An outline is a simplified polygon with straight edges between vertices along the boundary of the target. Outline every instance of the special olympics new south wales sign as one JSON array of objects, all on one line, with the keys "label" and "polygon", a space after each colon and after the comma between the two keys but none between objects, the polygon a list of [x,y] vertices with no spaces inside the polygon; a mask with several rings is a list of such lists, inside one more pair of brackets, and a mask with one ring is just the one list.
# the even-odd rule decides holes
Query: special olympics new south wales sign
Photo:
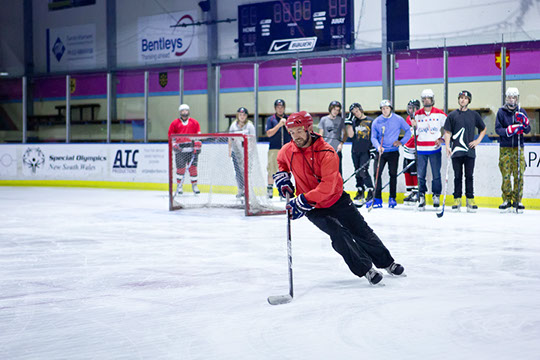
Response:
[{"label": "special olympics new south wales sign", "polygon": [[[187,12],[177,12],[144,17],[138,18],[138,36],[137,49],[139,64],[147,64],[173,62],[186,59],[194,59],[199,57],[197,34],[200,29],[196,26],[191,26],[195,21],[196,11],[189,11]],[[188,25],[184,27],[177,25]]]}]

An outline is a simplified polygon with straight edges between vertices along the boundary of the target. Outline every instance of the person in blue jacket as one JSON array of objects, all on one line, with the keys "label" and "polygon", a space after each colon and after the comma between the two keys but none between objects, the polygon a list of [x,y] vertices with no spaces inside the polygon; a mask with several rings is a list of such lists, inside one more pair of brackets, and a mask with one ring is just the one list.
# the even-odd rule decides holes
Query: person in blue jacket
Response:
[{"label": "person in blue jacket", "polygon": [[[403,145],[410,139],[411,135],[410,127],[402,117],[394,113],[390,100],[381,100],[380,107],[382,114],[373,121],[372,126],[371,141],[381,159],[377,175],[377,168],[378,158],[375,162],[375,175],[377,179],[375,186],[375,196],[373,205],[369,202],[365,203],[367,207],[382,208],[381,175],[386,163],[388,163],[388,169],[390,180],[390,193],[388,207],[393,208],[397,205],[396,200],[397,174],[399,155],[399,146]],[[402,129],[405,133],[401,141],[398,139]]]},{"label": "person in blue jacket", "polygon": [[[523,195],[523,175],[525,171],[524,142],[524,138],[523,133],[528,134],[531,130],[530,122],[524,109],[519,106],[519,90],[516,88],[507,88],[506,95],[505,105],[498,110],[496,117],[495,131],[499,136],[500,149],[499,162],[499,167],[502,177],[502,183],[501,187],[503,203],[499,207],[500,211],[507,212],[513,206],[517,212],[521,212],[525,209],[521,202]],[[513,175],[513,187],[510,179]],[[518,152],[519,154],[519,165],[518,162]]]}]

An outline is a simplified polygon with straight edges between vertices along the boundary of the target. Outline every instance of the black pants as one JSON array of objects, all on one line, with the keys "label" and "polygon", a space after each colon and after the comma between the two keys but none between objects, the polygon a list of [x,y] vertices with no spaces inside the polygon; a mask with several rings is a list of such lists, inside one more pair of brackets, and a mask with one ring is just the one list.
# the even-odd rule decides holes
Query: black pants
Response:
[{"label": "black pants", "polygon": [[360,277],[364,276],[373,264],[379,268],[385,268],[391,265],[394,260],[389,251],[378,237],[368,225],[351,200],[349,195],[344,192],[340,199],[331,207],[322,209],[315,209],[307,212],[307,218],[321,230],[330,236],[334,250],[341,255],[352,272],[356,275]]},{"label": "black pants", "polygon": [[[384,152],[381,156],[380,166],[379,171],[378,180],[376,186],[375,198],[382,199],[381,179],[382,175],[381,175],[386,163],[388,163],[388,168],[390,180],[390,198],[396,198],[397,180],[397,174],[399,155],[398,150],[393,152]],[[375,169],[375,174],[377,167],[377,161],[374,165]]]},{"label": "black pants", "polygon": [[452,162],[454,173],[454,197],[458,198],[462,196],[462,189],[463,167],[465,170],[465,187],[466,191],[465,193],[467,198],[474,198],[473,179],[474,166],[475,162],[475,158],[470,157],[466,156],[460,156],[462,157],[452,158]]},{"label": "black pants", "polygon": [[365,163],[367,163],[370,157],[369,152],[352,152],[352,160],[354,165],[355,171],[359,169],[362,165],[366,165],[359,171],[356,174],[356,187],[364,189],[365,187],[369,188],[373,188],[373,183],[368,171],[369,165]]}]

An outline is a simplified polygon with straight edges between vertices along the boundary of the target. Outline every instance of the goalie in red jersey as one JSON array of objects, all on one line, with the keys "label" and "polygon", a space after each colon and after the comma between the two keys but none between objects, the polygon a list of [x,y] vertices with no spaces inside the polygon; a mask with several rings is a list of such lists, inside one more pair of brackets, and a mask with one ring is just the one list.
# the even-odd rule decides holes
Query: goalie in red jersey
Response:
[{"label": "goalie in red jersey", "polygon": [[[198,171],[197,172],[198,157],[201,151],[202,141],[194,141],[189,138],[176,137],[173,141],[173,148],[175,159],[177,178],[177,188],[175,196],[183,194],[183,185],[185,177],[186,168],[188,169],[192,185],[192,189],[195,194],[199,194],[200,192],[197,185],[197,181]],[[190,117],[190,108],[186,103],[179,106],[180,118],[175,119],[170,125],[168,133],[169,137],[174,134],[200,134],[201,130],[198,121]]]}]

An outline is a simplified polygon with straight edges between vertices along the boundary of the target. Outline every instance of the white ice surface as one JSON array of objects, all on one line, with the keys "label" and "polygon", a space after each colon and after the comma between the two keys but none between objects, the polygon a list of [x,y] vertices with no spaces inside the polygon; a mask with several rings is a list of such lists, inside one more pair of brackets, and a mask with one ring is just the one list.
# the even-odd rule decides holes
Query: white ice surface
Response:
[{"label": "white ice surface", "polygon": [[206,209],[169,212],[166,193],[122,190],[0,187],[0,359],[421,359],[540,359],[540,212],[527,210],[523,215],[501,214],[495,210],[481,209],[475,214],[446,212],[440,220],[432,210],[421,214],[399,205],[397,209],[360,210],[367,221],[406,270],[407,278],[384,277],[385,287],[371,287],[366,280],[355,277],[331,246],[330,240],[305,218],[292,222],[295,299],[287,305],[269,306],[267,296],[288,293],[284,216],[244,217],[242,210]]}]

